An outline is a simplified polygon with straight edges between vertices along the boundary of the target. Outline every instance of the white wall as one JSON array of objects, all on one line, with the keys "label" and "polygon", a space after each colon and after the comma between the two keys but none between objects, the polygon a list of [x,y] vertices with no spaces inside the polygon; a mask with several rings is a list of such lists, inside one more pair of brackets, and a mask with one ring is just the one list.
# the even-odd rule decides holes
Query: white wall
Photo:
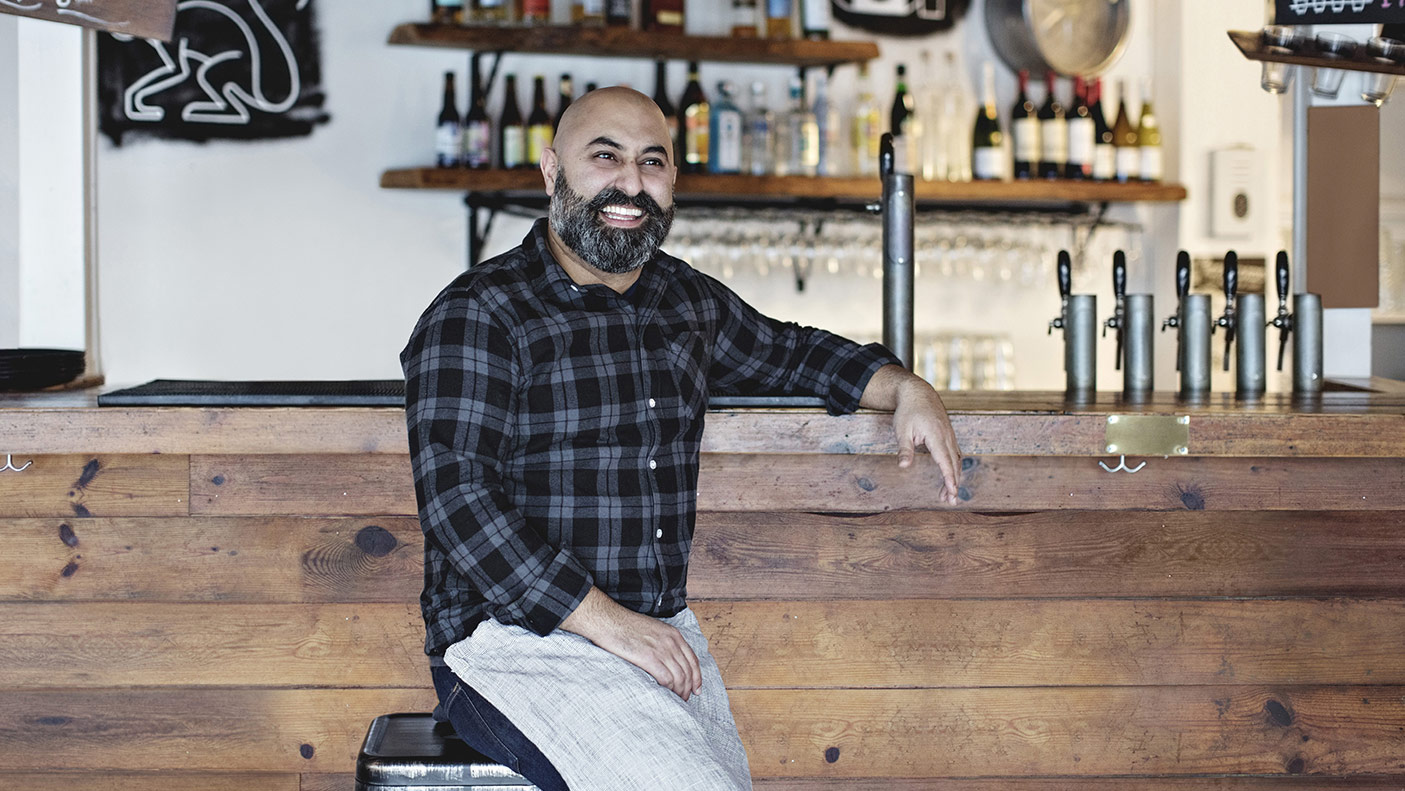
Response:
[{"label": "white wall", "polygon": [[19,254],[18,249],[19,155],[17,97],[18,85],[17,40],[17,17],[0,15],[0,348],[16,347],[19,342]]}]

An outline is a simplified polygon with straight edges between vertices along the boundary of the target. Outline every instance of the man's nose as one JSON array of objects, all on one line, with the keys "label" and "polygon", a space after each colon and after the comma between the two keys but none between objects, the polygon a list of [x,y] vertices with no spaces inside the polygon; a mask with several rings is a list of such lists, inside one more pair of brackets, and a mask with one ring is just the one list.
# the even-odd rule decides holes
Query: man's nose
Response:
[{"label": "man's nose", "polygon": [[615,186],[630,196],[634,196],[643,191],[643,182],[640,167],[635,163],[626,163],[619,171],[615,180]]}]

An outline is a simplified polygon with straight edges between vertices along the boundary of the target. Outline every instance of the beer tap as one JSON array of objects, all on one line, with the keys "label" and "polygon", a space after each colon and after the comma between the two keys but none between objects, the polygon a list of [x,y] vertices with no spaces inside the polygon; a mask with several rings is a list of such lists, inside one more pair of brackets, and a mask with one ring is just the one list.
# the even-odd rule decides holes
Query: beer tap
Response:
[{"label": "beer tap", "polygon": [[[1162,332],[1169,328],[1176,329],[1180,327],[1180,315],[1181,307],[1189,291],[1191,264],[1189,253],[1183,250],[1178,253],[1176,267],[1176,279],[1177,311],[1163,321]],[[1179,332],[1177,332],[1177,343],[1176,370],[1181,371],[1182,352]]]},{"label": "beer tap", "polygon": [[1237,323],[1236,309],[1238,270],[1237,254],[1232,250],[1225,255],[1224,264],[1223,284],[1226,301],[1225,313],[1215,321],[1211,328],[1212,334],[1219,327],[1225,328],[1225,347],[1223,367],[1225,371],[1230,370],[1230,354],[1236,337]]},{"label": "beer tap", "polygon": [[1063,331],[1066,380],[1066,393],[1077,398],[1087,397],[1096,391],[1096,351],[1097,329],[1096,296],[1091,294],[1071,294],[1072,261],[1068,251],[1060,251],[1057,260],[1057,273],[1061,302],[1061,314],[1049,323],[1049,335],[1057,328]]},{"label": "beer tap", "polygon": [[1064,329],[1067,317],[1069,299],[1071,292],[1071,257],[1067,250],[1060,250],[1057,259],[1057,278],[1061,301],[1061,310],[1060,315],[1049,322],[1048,334],[1052,335],[1054,329]]},{"label": "beer tap", "polygon": [[1114,315],[1105,321],[1102,336],[1106,337],[1107,329],[1113,329],[1115,333],[1116,344],[1115,361],[1115,370],[1121,370],[1124,357],[1124,343],[1126,323],[1125,313],[1126,299],[1126,257],[1123,251],[1119,250],[1114,253],[1114,260],[1112,272],[1114,297],[1115,297]]},{"label": "beer tap", "polygon": [[1277,363],[1277,370],[1282,371],[1287,347],[1293,330],[1293,316],[1288,309],[1289,265],[1288,254],[1284,251],[1279,251],[1276,258],[1275,269],[1277,290],[1279,306],[1276,316],[1268,325],[1279,329],[1280,335],[1280,345]]}]

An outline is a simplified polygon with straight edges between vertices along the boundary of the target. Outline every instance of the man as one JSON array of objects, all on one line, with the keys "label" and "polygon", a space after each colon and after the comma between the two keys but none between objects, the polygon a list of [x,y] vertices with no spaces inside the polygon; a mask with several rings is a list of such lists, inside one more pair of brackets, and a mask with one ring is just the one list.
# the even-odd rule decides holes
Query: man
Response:
[{"label": "man", "polygon": [[894,410],[902,467],[912,465],[916,447],[925,445],[945,477],[941,498],[955,503],[960,458],[954,435],[937,393],[878,344],[863,347],[823,331],[766,319],[717,282],[658,250],[672,223],[675,168],[666,122],[651,99],[627,88],[604,88],[573,102],[540,163],[551,208],[518,247],[459,276],[429,305],[401,356],[407,383],[407,420],[420,517],[425,535],[425,589],[421,598],[439,710],[468,743],[547,790],[750,789],[749,771],[717,667],[685,599],[686,568],[694,523],[700,440],[708,392],[795,392],[823,396],[833,414],[863,407]]}]

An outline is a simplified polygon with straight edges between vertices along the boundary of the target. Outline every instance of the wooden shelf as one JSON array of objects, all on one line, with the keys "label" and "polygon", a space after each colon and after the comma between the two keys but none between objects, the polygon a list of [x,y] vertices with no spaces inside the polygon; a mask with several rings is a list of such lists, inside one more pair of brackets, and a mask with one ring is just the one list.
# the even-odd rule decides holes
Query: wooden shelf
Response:
[{"label": "wooden shelf", "polygon": [[1405,314],[1399,313],[1391,313],[1373,312],[1372,321],[1373,325],[1405,325]]},{"label": "wooden shelf", "polygon": [[[921,201],[1012,203],[1123,202],[1172,202],[1184,200],[1188,192],[1183,185],[1168,183],[1120,183],[1034,180],[1002,182],[930,182],[916,181],[916,198]],[[822,178],[795,176],[698,175],[679,174],[675,192],[681,197],[720,198],[774,198],[876,200],[882,194],[879,178]],[[541,193],[544,185],[538,169],[476,171],[463,169],[416,168],[385,171],[381,180],[382,188],[448,190],[466,192]]]},{"label": "wooden shelf", "polygon": [[1258,61],[1278,62],[1302,66],[1405,75],[1405,64],[1375,58],[1368,53],[1364,43],[1358,43],[1352,58],[1330,58],[1315,54],[1297,52],[1286,54],[1265,51],[1260,32],[1228,31],[1229,37],[1247,59]]},{"label": "wooden shelf", "polygon": [[799,39],[783,40],[682,35],[640,31],[626,28],[566,26],[510,27],[484,27],[420,24],[403,24],[392,30],[389,44],[451,48],[482,51],[513,52],[610,57],[640,57],[654,59],[763,63],[802,66],[825,66],[872,60],[880,55],[876,43],[869,41],[819,41]]}]

